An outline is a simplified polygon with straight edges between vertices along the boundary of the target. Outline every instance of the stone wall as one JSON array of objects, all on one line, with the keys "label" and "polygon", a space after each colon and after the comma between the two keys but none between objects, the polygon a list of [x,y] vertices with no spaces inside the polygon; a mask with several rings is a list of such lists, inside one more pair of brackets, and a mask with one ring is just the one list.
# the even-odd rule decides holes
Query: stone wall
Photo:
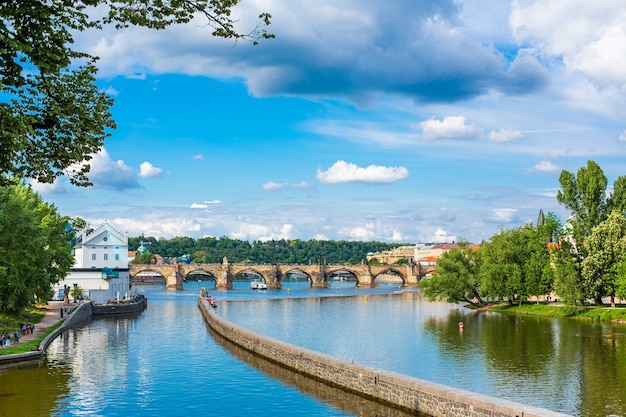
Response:
[{"label": "stone wall", "polygon": [[39,350],[43,353],[57,336],[63,332],[81,323],[90,319],[93,313],[93,303],[82,303],[72,311],[70,315],[63,321],[62,325],[53,331],[41,342]]},{"label": "stone wall", "polygon": [[247,350],[292,370],[301,373],[362,396],[410,411],[417,411],[437,417],[441,416],[476,417],[482,416],[501,417],[563,417],[563,414],[470,392],[340,359],[260,335],[232,323],[219,316],[215,310],[209,306],[206,300],[199,299],[199,307],[208,324],[214,331],[233,343]]}]

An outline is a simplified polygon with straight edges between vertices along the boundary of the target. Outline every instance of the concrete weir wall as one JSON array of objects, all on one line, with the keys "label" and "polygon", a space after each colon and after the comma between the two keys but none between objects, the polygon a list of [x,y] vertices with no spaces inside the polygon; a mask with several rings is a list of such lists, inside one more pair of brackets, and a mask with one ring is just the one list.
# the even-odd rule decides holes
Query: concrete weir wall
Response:
[{"label": "concrete weir wall", "polygon": [[215,309],[211,308],[206,300],[199,298],[199,307],[208,325],[216,332],[236,345],[296,372],[301,373],[362,396],[410,411],[417,411],[437,417],[477,417],[481,416],[500,417],[563,417],[563,414],[470,392],[337,358],[260,335],[232,323],[219,316]]}]

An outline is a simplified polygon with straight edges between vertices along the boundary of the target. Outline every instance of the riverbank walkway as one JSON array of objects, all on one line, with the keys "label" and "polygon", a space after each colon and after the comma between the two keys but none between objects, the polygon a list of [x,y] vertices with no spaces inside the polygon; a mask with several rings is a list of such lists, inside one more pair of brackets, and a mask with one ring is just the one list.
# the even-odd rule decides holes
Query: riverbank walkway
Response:
[{"label": "riverbank walkway", "polygon": [[40,306],[38,309],[45,310],[45,314],[38,323],[34,323],[35,329],[32,334],[26,334],[22,335],[20,331],[19,343],[27,342],[44,336],[46,331],[52,326],[64,320],[66,318],[61,316],[61,309],[68,307],[75,308],[75,304],[65,304],[61,301],[50,301],[44,306]]}]

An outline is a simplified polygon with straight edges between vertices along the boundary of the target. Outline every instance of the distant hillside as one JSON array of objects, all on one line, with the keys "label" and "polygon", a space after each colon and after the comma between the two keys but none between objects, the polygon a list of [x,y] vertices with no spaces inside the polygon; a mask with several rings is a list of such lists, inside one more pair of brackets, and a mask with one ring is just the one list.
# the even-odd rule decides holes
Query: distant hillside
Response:
[{"label": "distant hillside", "polygon": [[273,240],[264,242],[258,241],[251,242],[232,239],[226,237],[193,239],[189,237],[178,237],[171,239],[157,239],[153,237],[129,237],[129,250],[136,251],[142,242],[151,254],[158,254],[166,258],[177,258],[188,254],[191,258],[191,262],[200,263],[220,263],[225,256],[231,262],[235,263],[248,261],[259,264],[265,263],[294,264],[310,264],[322,262],[329,264],[358,264],[366,261],[367,253],[393,249],[402,245],[377,242],[346,241],[294,240]]}]

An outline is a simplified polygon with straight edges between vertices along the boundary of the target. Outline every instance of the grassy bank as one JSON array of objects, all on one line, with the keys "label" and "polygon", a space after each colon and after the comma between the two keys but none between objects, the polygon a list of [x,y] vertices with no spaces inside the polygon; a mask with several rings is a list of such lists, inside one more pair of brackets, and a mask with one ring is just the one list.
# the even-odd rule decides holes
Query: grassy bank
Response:
[{"label": "grassy bank", "polygon": [[[15,331],[19,331],[21,337],[21,324],[32,323],[37,325],[46,314],[45,310],[34,307],[19,313],[9,314],[6,313],[0,314],[0,334],[8,333],[12,339]],[[9,348],[0,348],[0,355],[4,355],[28,352],[36,349],[39,344],[53,329],[48,329],[44,336],[27,342],[21,342],[17,344],[12,343]]]},{"label": "grassy bank", "polygon": [[626,305],[619,305],[614,308],[608,306],[574,307],[551,303],[552,304],[534,303],[527,302],[520,305],[516,304],[515,305],[503,304],[480,308],[480,310],[485,310],[516,314],[520,314],[535,315],[553,317],[560,317],[591,320],[595,321],[618,322],[626,323]]},{"label": "grassy bank", "polygon": [[38,324],[47,312],[43,309],[39,309],[34,307],[19,313],[10,314],[4,313],[0,314],[0,334],[7,333],[12,336],[15,331],[21,329],[21,324],[31,323]]},{"label": "grassy bank", "polygon": [[9,348],[0,348],[0,356],[13,354],[17,354],[29,352],[37,350],[40,343],[52,332],[62,325],[64,323],[60,322],[48,328],[45,333],[41,336],[35,339],[25,342],[21,342],[17,344],[12,343]]}]

